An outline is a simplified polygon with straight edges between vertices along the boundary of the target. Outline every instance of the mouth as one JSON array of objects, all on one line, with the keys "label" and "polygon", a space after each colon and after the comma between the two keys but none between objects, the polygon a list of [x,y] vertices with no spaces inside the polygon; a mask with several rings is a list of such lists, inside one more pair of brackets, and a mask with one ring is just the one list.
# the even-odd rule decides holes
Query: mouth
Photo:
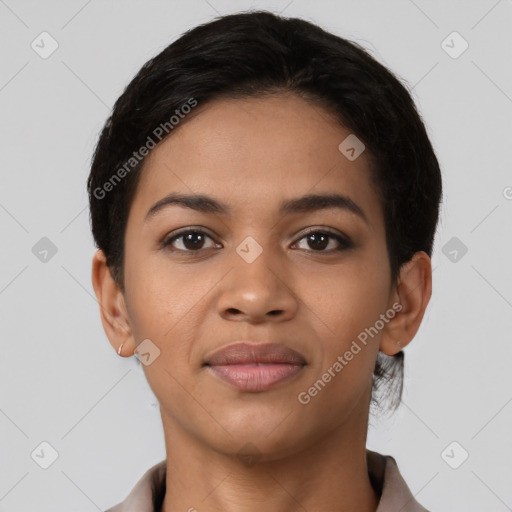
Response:
[{"label": "mouth", "polygon": [[264,391],[285,380],[290,379],[301,371],[307,363],[301,354],[281,344],[274,343],[258,344],[247,342],[238,342],[217,351],[207,359],[203,366],[207,367],[215,376],[241,390],[252,392]]}]

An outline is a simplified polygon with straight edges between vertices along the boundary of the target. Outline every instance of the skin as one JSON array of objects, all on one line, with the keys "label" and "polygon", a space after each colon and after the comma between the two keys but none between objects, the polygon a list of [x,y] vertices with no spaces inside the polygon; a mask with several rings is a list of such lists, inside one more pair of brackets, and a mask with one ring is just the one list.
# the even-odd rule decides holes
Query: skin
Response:
[{"label": "skin", "polygon": [[[122,357],[132,356],[139,342],[150,338],[161,354],[143,370],[160,406],[167,453],[166,493],[162,511],[183,510],[242,512],[265,510],[272,512],[321,511],[376,511],[379,498],[368,478],[365,448],[373,370],[379,350],[392,356],[414,339],[431,295],[431,263],[427,253],[419,252],[403,267],[398,283],[391,283],[382,208],[370,183],[366,153],[349,162],[337,147],[351,133],[320,107],[296,96],[283,94],[264,98],[218,100],[199,107],[149,154],[130,210],[125,237],[125,294],[113,281],[101,250],[93,256],[92,279],[105,331],[116,352],[122,343]],[[308,363],[296,376],[261,392],[244,392],[219,379],[203,366],[204,359],[215,350],[239,340],[280,342],[302,354]],[[306,406],[297,401],[298,394],[309,389],[362,332],[399,301],[402,308]],[[312,193],[333,193],[347,194],[366,214],[369,224],[348,210],[328,209],[282,216],[277,213],[281,201]],[[233,215],[207,214],[173,204],[145,221],[149,208],[170,192],[206,194],[231,206]],[[308,227],[330,229],[351,239],[353,246],[334,252],[341,245],[332,237],[322,246],[303,233]],[[208,236],[187,246],[182,236],[165,249],[159,244],[177,229],[201,226]],[[264,250],[251,264],[242,259],[235,249],[250,235]],[[249,463],[236,454],[250,446],[258,457]]]}]

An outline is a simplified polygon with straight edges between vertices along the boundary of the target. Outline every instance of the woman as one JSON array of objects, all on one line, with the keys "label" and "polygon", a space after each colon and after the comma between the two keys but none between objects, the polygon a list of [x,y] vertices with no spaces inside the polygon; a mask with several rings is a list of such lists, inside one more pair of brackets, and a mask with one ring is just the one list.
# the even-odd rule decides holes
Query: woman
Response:
[{"label": "woman", "polygon": [[93,259],[92,278],[104,329],[114,349],[123,357],[138,355],[150,386],[160,404],[167,458],[145,472],[128,497],[109,512],[192,511],[314,511],[403,512],[426,511],[411,494],[392,457],[365,449],[370,404],[394,410],[402,397],[403,349],[415,337],[431,295],[431,257],[442,192],[441,173],[424,125],[408,92],[396,77],[356,44],[331,34],[308,22],[260,11],[225,16],[189,31],[142,67],[115,105],[98,141],[88,182],[93,236],[98,248]]}]

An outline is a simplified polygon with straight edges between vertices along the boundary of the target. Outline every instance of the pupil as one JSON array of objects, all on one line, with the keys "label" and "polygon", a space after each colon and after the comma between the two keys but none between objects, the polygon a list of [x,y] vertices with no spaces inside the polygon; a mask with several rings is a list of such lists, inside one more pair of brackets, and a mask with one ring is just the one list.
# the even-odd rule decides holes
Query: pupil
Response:
[{"label": "pupil", "polygon": [[[328,244],[328,237],[323,234],[321,234],[315,233],[317,234],[313,234],[309,235],[309,242],[313,241],[313,245],[317,242],[317,246],[312,248],[320,249],[324,249]],[[321,238],[322,240],[320,244],[320,246],[318,246],[318,242],[317,238]]]},{"label": "pupil", "polygon": [[[194,237],[198,237],[201,239],[203,234],[194,232],[195,233],[190,233],[186,235],[185,236],[184,244],[187,249],[192,250],[196,250],[201,247],[197,247],[197,241],[198,240],[194,241]],[[189,247],[187,244],[192,241],[192,247]]]},{"label": "pupil", "polygon": [[[315,233],[308,235],[308,242],[313,249],[320,250],[325,248],[328,244],[328,239],[329,237],[324,234]],[[184,235],[184,244],[187,249],[192,250],[196,250],[201,247],[198,247],[198,242],[199,242],[204,241],[202,233],[194,232]]]}]

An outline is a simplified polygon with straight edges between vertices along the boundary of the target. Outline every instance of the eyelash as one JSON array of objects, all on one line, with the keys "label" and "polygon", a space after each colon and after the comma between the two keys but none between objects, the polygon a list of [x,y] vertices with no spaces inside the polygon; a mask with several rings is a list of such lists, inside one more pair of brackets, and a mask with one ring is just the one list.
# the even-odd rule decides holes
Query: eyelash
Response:
[{"label": "eyelash", "polygon": [[[323,229],[311,228],[298,239],[294,244],[302,240],[312,234],[321,234],[326,235],[330,238],[335,240],[341,245],[338,248],[329,250],[305,250],[310,253],[326,253],[328,254],[341,252],[354,246],[353,243],[348,239],[328,229]],[[213,238],[207,233],[199,229],[193,229],[187,228],[176,233],[171,236],[164,239],[161,244],[162,247],[172,252],[179,252],[192,255],[196,254],[205,249],[190,250],[188,249],[178,249],[172,248],[171,244],[176,240],[182,238],[186,235],[191,233],[203,235],[213,240]]]}]

